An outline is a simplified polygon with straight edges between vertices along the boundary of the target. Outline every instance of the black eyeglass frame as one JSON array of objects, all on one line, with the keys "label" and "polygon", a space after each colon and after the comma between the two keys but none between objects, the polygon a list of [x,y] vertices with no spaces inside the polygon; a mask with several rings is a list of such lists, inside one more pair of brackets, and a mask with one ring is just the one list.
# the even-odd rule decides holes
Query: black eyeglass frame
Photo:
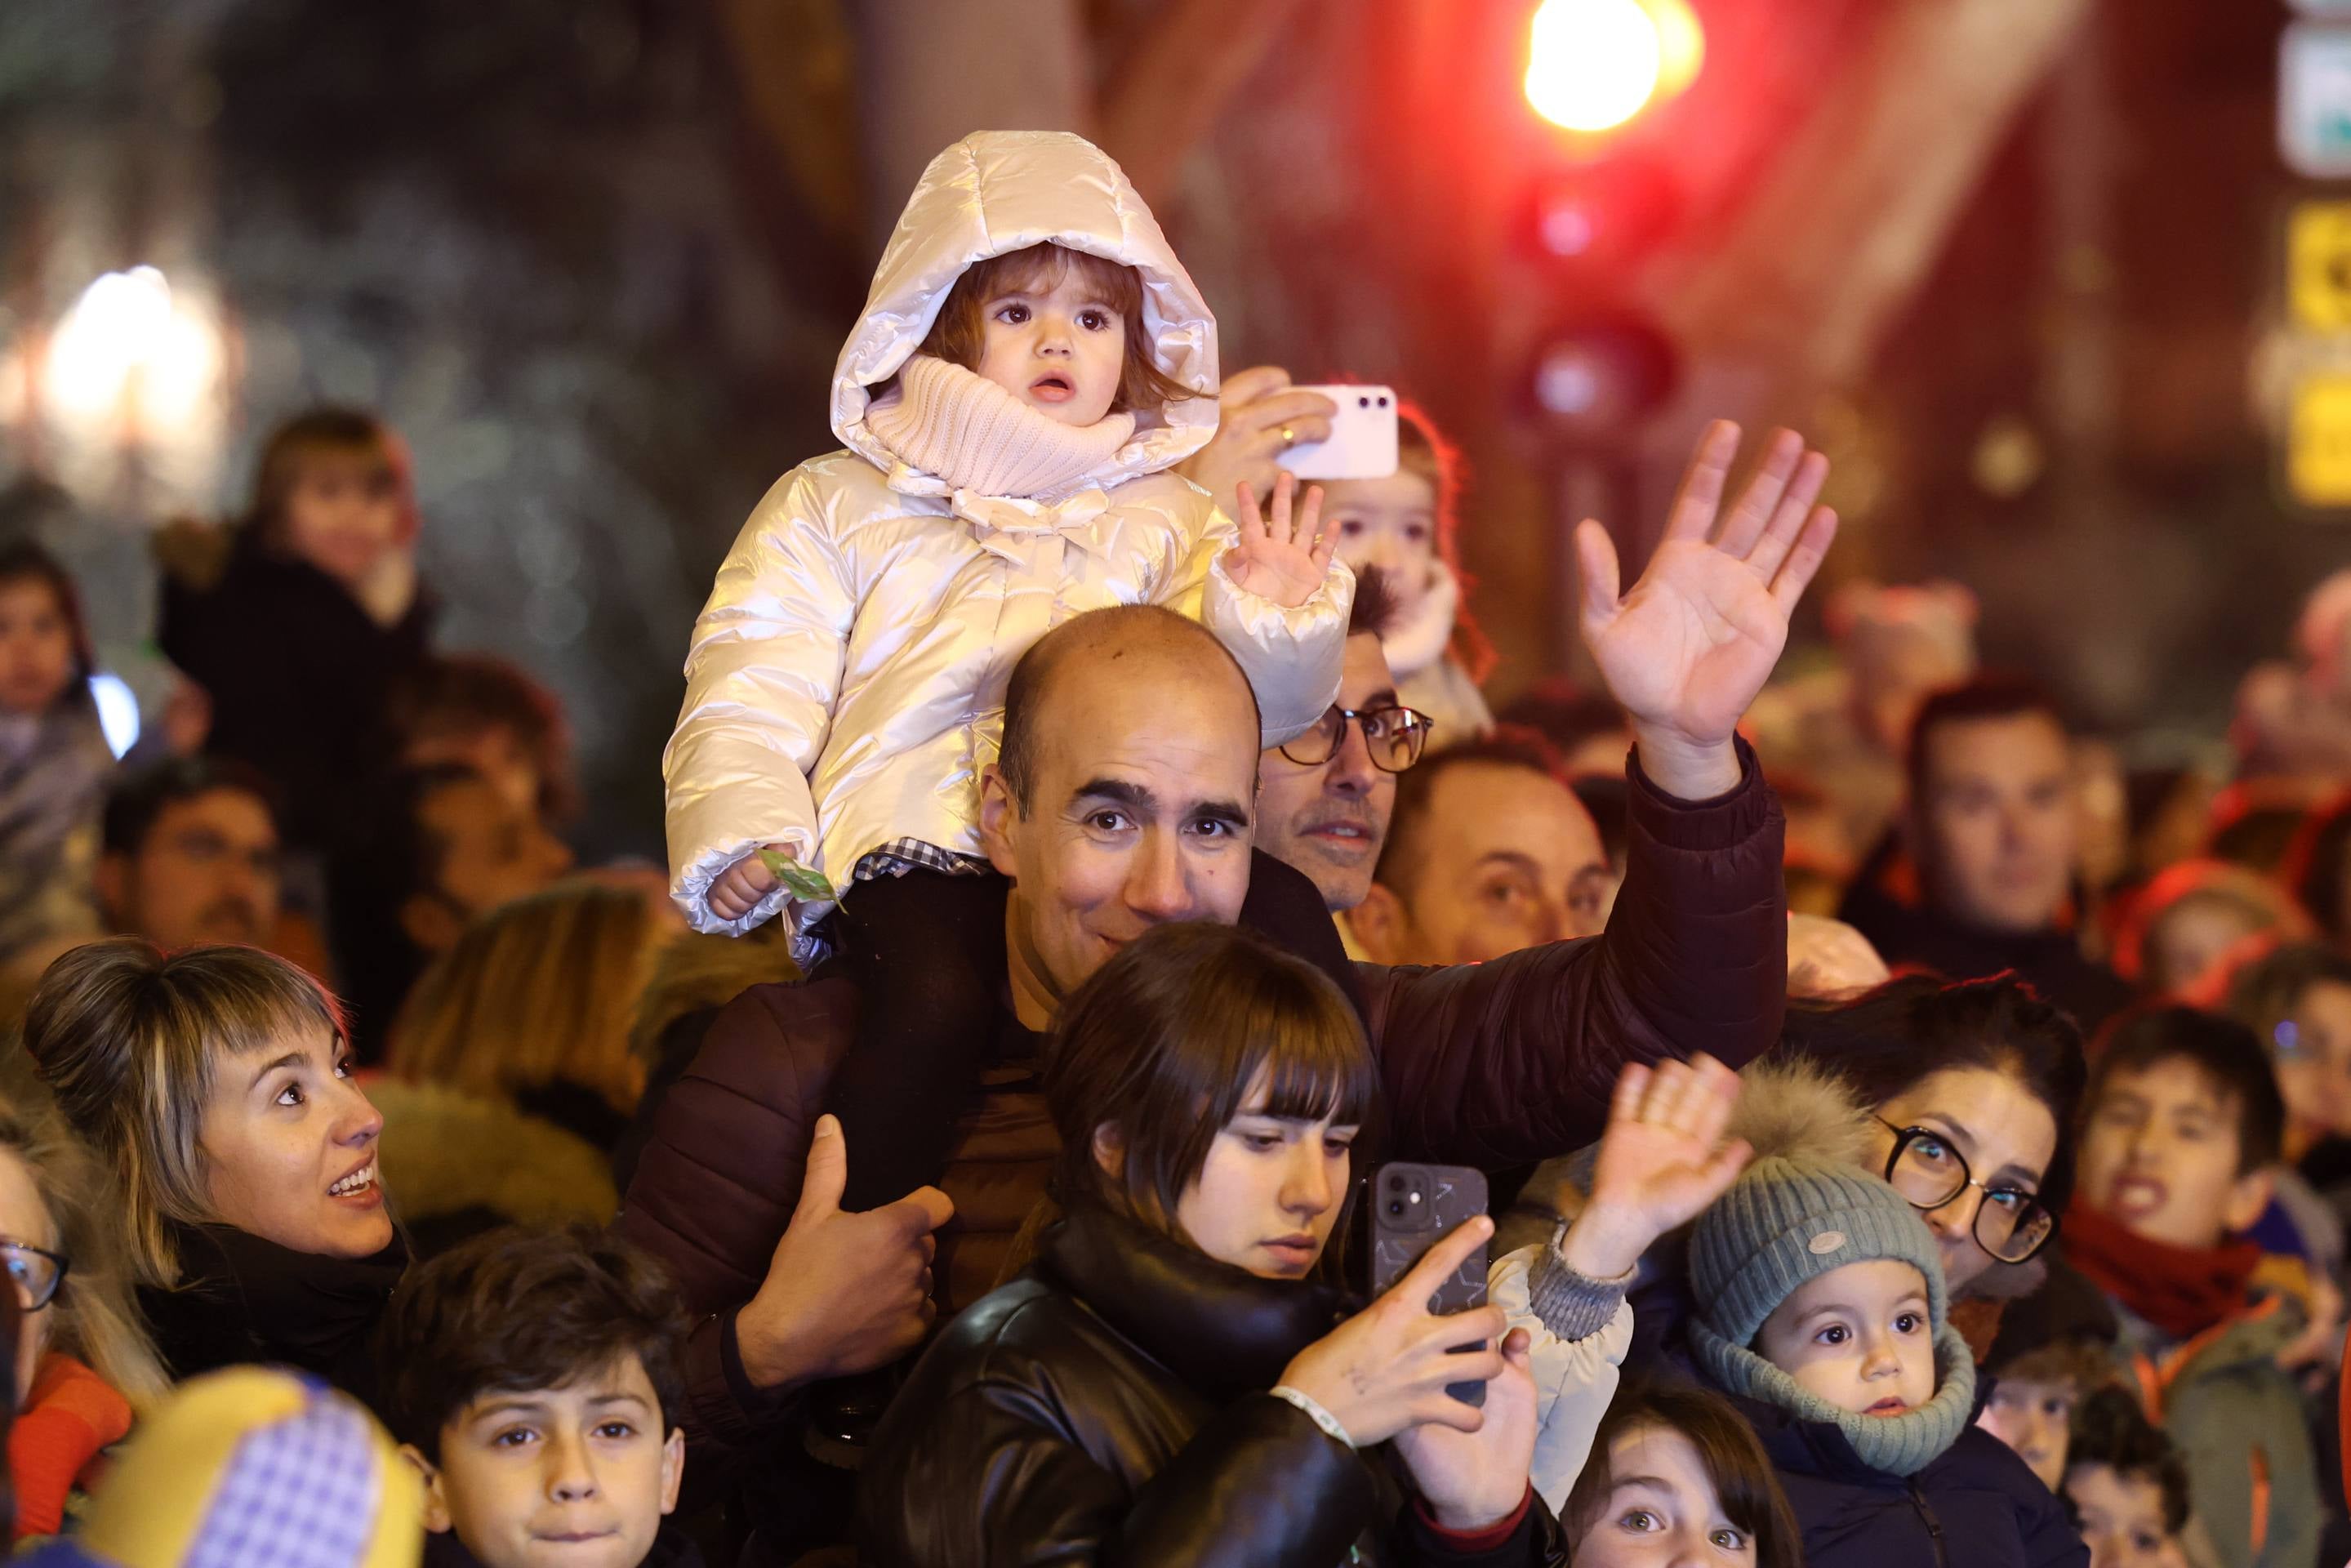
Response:
[{"label": "black eyeglass frame", "polygon": [[[52,1303],[61,1290],[70,1268],[70,1260],[63,1254],[23,1243],[0,1239],[0,1259],[12,1252],[27,1253],[40,1258],[54,1265],[55,1272],[45,1293],[37,1300],[23,1305],[21,1311],[37,1312],[44,1309]],[[12,1270],[11,1283],[15,1282]]]},{"label": "black eyeglass frame", "polygon": [[1364,719],[1388,714],[1403,715],[1412,721],[1409,730],[1417,731],[1420,737],[1409,759],[1399,767],[1390,767],[1381,759],[1366,735],[1366,750],[1374,768],[1395,775],[1416,765],[1426,753],[1428,737],[1437,723],[1426,714],[1397,703],[1372,708],[1354,709],[1335,706],[1326,710],[1325,718],[1335,712],[1341,722],[1329,751],[1319,758],[1308,759],[1293,755],[1290,747],[1305,737],[1301,736],[1278,748],[1285,758],[1301,767],[1319,767],[1326,764],[1344,747],[1347,726],[1353,721],[1361,729]]},{"label": "black eyeglass frame", "polygon": [[2061,1217],[2043,1202],[2039,1195],[2015,1186],[1989,1186],[1976,1181],[1968,1161],[1946,1132],[1922,1125],[1901,1127],[1882,1117],[1874,1118],[1896,1136],[1882,1171],[1884,1178],[1900,1191],[1893,1177],[1907,1149],[1919,1138],[1931,1138],[1942,1145],[1958,1166],[1960,1179],[1950,1193],[1938,1201],[1923,1202],[1903,1194],[1906,1200],[1921,1212],[1932,1212],[1959,1200],[1972,1186],[1979,1187],[1988,1198],[1998,1193],[2022,1198],[2048,1218],[2048,1228],[2021,1256],[2010,1257],[1985,1240],[1979,1228],[1987,1205],[1980,1203],[1970,1222],[1970,1233],[1977,1244],[1988,1256],[2008,1264],[2022,1264],[2037,1255],[2058,1233]]}]

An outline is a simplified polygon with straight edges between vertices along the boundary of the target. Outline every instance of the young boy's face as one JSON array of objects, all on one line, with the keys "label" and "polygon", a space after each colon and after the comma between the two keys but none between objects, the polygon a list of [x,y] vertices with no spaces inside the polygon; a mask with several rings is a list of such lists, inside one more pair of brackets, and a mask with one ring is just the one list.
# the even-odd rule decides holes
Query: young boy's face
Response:
[{"label": "young boy's face", "polygon": [[2168,1568],[2185,1563],[2184,1554],[2165,1527],[2161,1488],[2153,1478],[2124,1474],[2103,1463],[2074,1466],[2064,1479],[2064,1491],[2080,1515],[2083,1537],[2091,1551],[2090,1568]]},{"label": "young boy's face", "polygon": [[1892,1260],[1875,1260],[1845,1265],[1808,1281],[1789,1296],[1767,1320],[1755,1343],[1757,1352],[1806,1389],[1840,1409],[1863,1416],[1895,1416],[1920,1408],[1933,1397],[1936,1383],[1927,1281],[1915,1265]]},{"label": "young boy's face", "polygon": [[2255,1222],[2271,1196],[2268,1171],[2240,1175],[2240,1104],[2190,1060],[2172,1057],[2136,1070],[2118,1069],[2105,1080],[2088,1115],[2079,1157],[2080,1190],[2087,1202],[2143,1239],[2179,1248],[2209,1250]]},{"label": "young boy's face", "polygon": [[2053,1492],[2060,1490],[2070,1441],[2070,1422],[2078,1394],[2071,1378],[2044,1381],[2001,1376],[1977,1422],[2017,1453]]},{"label": "young boy's face", "polygon": [[1125,365],[1125,322],[1119,313],[1100,299],[1080,267],[1064,265],[1058,278],[1048,285],[1045,272],[990,298],[984,307],[984,341],[977,372],[1054,421],[1073,426],[1092,426],[1108,416]]},{"label": "young boy's face", "polygon": [[452,1531],[485,1568],[635,1568],[652,1549],[663,1518],[675,1507],[684,1464],[684,1433],[664,1428],[657,1396],[639,1357],[631,1353],[602,1371],[559,1388],[485,1394],[459,1411],[441,1429],[439,1467],[429,1466],[413,1448],[405,1450],[426,1476],[425,1525],[434,1531]]}]

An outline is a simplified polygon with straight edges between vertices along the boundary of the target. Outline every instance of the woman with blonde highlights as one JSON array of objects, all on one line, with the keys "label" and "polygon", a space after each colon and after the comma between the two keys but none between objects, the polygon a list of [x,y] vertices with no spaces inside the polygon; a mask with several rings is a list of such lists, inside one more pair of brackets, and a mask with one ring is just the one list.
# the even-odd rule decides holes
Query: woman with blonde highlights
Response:
[{"label": "woman with blonde highlights", "polygon": [[179,1378],[240,1362],[286,1362],[360,1392],[368,1383],[366,1341],[408,1261],[376,1170],[381,1120],[355,1084],[341,1009],[317,981],[290,964],[255,949],[209,946],[166,956],[141,940],[126,938],[78,947],[51,965],[32,1000],[24,1028],[24,1045],[68,1121],[110,1167],[123,1214],[141,1306],[169,1370]]}]

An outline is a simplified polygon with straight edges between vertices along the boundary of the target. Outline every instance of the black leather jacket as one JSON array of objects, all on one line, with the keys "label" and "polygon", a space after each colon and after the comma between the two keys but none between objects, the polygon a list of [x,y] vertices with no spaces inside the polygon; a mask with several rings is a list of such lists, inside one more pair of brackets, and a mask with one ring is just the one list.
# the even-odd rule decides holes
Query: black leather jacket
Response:
[{"label": "black leather jacket", "polygon": [[1536,1499],[1512,1536],[1492,1550],[1468,1553],[1421,1521],[1375,1450],[1360,1456],[1326,1436],[1296,1408],[1267,1393],[1297,1352],[1332,1330],[1341,1314],[1341,1295],[1318,1285],[1261,1280],[1096,1208],[1082,1208],[1048,1230],[1038,1263],[965,1312],[929,1349],[886,1415],[860,1475],[859,1535],[863,1562],[880,1568],[997,1568],[1037,1563],[1316,1567],[1345,1562],[1474,1568],[1563,1568],[1567,1556],[1559,1528]]}]

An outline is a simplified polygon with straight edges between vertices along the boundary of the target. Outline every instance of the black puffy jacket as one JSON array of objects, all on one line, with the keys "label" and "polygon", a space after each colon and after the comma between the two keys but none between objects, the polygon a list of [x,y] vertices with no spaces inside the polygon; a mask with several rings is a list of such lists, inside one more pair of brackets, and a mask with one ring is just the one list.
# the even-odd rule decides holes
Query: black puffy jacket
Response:
[{"label": "black puffy jacket", "polygon": [[1293,1356],[1336,1324],[1342,1298],[1319,1285],[1260,1280],[1092,1207],[1050,1228],[1036,1265],[966,1311],[929,1349],[887,1414],[859,1477],[861,1560],[878,1568],[998,1568],[1033,1563],[1318,1567],[1349,1562],[1489,1568],[1565,1568],[1560,1528],[1536,1500],[1508,1541],[1490,1551],[1464,1554],[1405,1505],[1378,1449],[1360,1456],[1326,1436],[1297,1408],[1267,1394]]}]

